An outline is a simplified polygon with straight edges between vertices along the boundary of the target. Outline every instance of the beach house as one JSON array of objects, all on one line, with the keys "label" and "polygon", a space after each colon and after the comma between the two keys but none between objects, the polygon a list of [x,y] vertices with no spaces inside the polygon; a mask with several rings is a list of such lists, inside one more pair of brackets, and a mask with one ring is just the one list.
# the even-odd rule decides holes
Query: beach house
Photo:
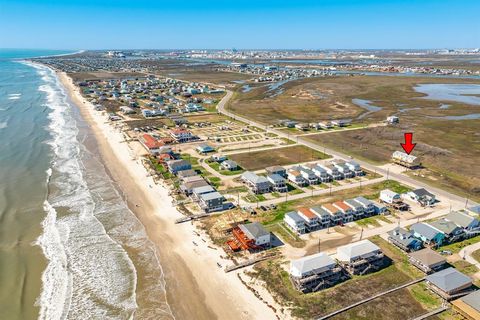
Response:
[{"label": "beach house", "polygon": [[323,168],[327,173],[333,180],[342,180],[344,177],[342,173],[340,172],[339,172],[338,168],[332,165],[319,165],[319,167]]},{"label": "beach house", "polygon": [[199,195],[199,205],[204,211],[208,213],[211,212],[219,211],[224,209],[224,204],[225,198],[219,192],[215,191],[213,192],[205,193]]},{"label": "beach house", "polygon": [[188,170],[192,169],[191,163],[186,160],[180,159],[177,160],[171,160],[166,162],[168,169],[171,173],[175,174],[183,170]]},{"label": "beach house", "polygon": [[436,203],[436,199],[435,195],[429,192],[425,189],[424,188],[420,188],[409,192],[408,195],[411,199],[416,201],[422,205],[425,206],[430,206]]},{"label": "beach house", "polygon": [[408,257],[409,262],[418,268],[422,271],[427,274],[438,271],[442,269],[446,266],[446,260],[443,256],[429,248],[424,249],[410,253]]},{"label": "beach house", "polygon": [[426,277],[426,282],[429,288],[438,294],[444,299],[449,300],[455,295],[464,292],[471,292],[469,290],[472,286],[472,279],[454,268],[451,267],[431,274]]},{"label": "beach house", "polygon": [[469,294],[451,302],[453,306],[455,311],[459,312],[465,319],[470,320],[476,320],[480,319],[480,289]]},{"label": "beach house", "polygon": [[319,217],[315,214],[308,208],[299,208],[297,211],[298,215],[304,219],[306,223],[306,227],[308,231],[313,231],[318,229],[320,225],[319,224]]},{"label": "beach house", "polygon": [[407,252],[419,250],[423,247],[422,241],[413,236],[413,231],[408,231],[400,227],[396,227],[396,228],[388,232],[388,241],[403,250]]},{"label": "beach house", "polygon": [[464,229],[453,222],[450,221],[443,218],[428,223],[435,228],[439,230],[445,235],[445,239],[449,242],[454,242],[460,240],[464,235]]},{"label": "beach house", "polygon": [[324,210],[330,214],[330,218],[332,226],[333,225],[338,225],[343,224],[343,220],[344,216],[343,212],[333,205],[328,203],[323,205],[322,206],[322,207]]},{"label": "beach house", "polygon": [[466,212],[458,211],[453,211],[446,215],[445,219],[454,223],[465,231],[466,236],[474,235],[480,233],[480,221],[475,217],[471,215]]},{"label": "beach house", "polygon": [[345,164],[350,170],[351,171],[356,175],[354,176],[361,176],[365,174],[365,173],[362,169],[360,165],[356,162],[352,160],[345,162]]},{"label": "beach house", "polygon": [[442,245],[445,240],[445,234],[439,230],[428,224],[420,222],[421,223],[416,223],[411,226],[410,230],[413,231],[413,235],[417,238],[421,240],[426,244],[430,246],[438,246]]},{"label": "beach house", "polygon": [[351,178],[355,176],[355,174],[354,172],[350,170],[349,166],[344,162],[342,161],[335,160],[331,162],[343,176],[345,178]]},{"label": "beach house", "polygon": [[261,194],[270,192],[272,187],[271,183],[265,177],[261,176],[249,171],[245,171],[241,176],[241,179],[250,189],[253,193],[257,194]]},{"label": "beach house", "polygon": [[224,160],[220,165],[220,169],[223,170],[234,171],[238,169],[238,165],[235,161],[231,160]]},{"label": "beach house", "polygon": [[269,174],[268,176],[267,174],[267,179],[271,184],[273,186],[273,190],[277,192],[282,192],[280,193],[286,192],[288,191],[288,187],[286,183],[286,181],[284,177],[277,174]]},{"label": "beach house", "polygon": [[354,210],[344,202],[342,201],[336,201],[338,202],[334,202],[333,205],[334,206],[343,213],[343,223],[347,223],[353,221],[354,217]]},{"label": "beach house", "polygon": [[296,289],[304,293],[311,292],[315,292],[322,289],[330,287],[338,283],[343,277],[343,272],[341,268],[333,258],[326,254],[321,252],[291,261],[289,273],[292,283]]},{"label": "beach house", "polygon": [[365,213],[365,209],[364,209],[363,205],[353,199],[344,200],[344,203],[353,210],[353,216],[355,220],[364,217]]},{"label": "beach house", "polygon": [[386,265],[386,260],[384,255],[380,248],[369,240],[362,240],[357,242],[338,247],[336,257],[339,262],[350,274],[357,275],[361,275],[381,269]]},{"label": "beach house", "polygon": [[314,173],[318,178],[320,182],[328,182],[332,181],[332,177],[328,174],[326,170],[317,164],[312,164],[314,165],[308,165],[308,166]]},{"label": "beach house", "polygon": [[332,221],[331,220],[331,214],[320,206],[315,206],[309,209],[318,216],[319,220],[319,225],[320,223],[321,228],[325,228],[331,225]]},{"label": "beach house", "polygon": [[194,139],[195,138],[193,134],[188,130],[184,129],[180,129],[176,128],[178,129],[173,129],[169,132],[171,137],[178,143],[181,143],[188,142]]},{"label": "beach house", "polygon": [[281,176],[285,178],[286,176],[287,178],[287,173],[286,169],[280,166],[270,166],[265,169],[267,174],[269,175],[276,174]]},{"label": "beach house", "polygon": [[303,219],[296,211],[293,211],[286,213],[283,220],[287,227],[288,227],[293,231],[299,234],[303,234],[303,233],[307,232],[306,223],[305,219]]},{"label": "beach house", "polygon": [[385,203],[390,204],[398,203],[402,201],[400,194],[396,193],[389,189],[385,189],[381,191],[380,192],[380,200]]},{"label": "beach house", "polygon": [[373,202],[361,196],[354,198],[353,200],[358,203],[363,207],[364,213],[367,217],[368,216],[375,214],[375,206]]},{"label": "beach house", "polygon": [[291,168],[291,169],[288,170],[287,174],[288,180],[301,187],[307,186],[308,184],[308,182],[302,175],[299,171]]},{"label": "beach house", "polygon": [[319,179],[318,178],[313,171],[306,167],[299,166],[294,168],[295,170],[299,171],[303,178],[307,181],[309,185],[314,185],[319,183]]}]

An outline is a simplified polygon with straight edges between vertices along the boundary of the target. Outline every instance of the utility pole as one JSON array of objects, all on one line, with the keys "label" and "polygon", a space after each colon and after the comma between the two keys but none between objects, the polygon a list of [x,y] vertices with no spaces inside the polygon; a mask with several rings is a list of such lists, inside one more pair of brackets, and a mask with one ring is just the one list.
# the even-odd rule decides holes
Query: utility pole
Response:
[{"label": "utility pole", "polygon": [[319,237],[318,242],[318,250],[319,254],[321,251],[321,245],[320,241],[321,241]]},{"label": "utility pole", "polygon": [[363,226],[361,230],[360,240],[362,240],[363,236],[363,230],[364,232]]}]

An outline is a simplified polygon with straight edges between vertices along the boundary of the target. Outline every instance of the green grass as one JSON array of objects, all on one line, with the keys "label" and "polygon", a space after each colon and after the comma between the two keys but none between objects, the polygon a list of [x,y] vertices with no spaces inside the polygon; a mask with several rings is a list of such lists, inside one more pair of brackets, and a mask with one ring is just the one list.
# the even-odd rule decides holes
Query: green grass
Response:
[{"label": "green grass", "polygon": [[356,223],[358,225],[362,227],[366,227],[370,225],[375,226],[373,227],[378,227],[381,225],[378,221],[378,217],[376,216],[371,216],[373,217],[369,217],[357,220]]},{"label": "green grass", "polygon": [[480,241],[480,236],[476,236],[476,237],[471,238],[461,241],[446,245],[441,247],[436,250],[438,251],[447,250],[452,252],[453,253],[457,253],[463,248]]},{"label": "green grass", "polygon": [[458,261],[451,263],[457,270],[463,273],[468,275],[472,275],[478,272],[479,271],[477,267],[464,260],[458,260]]},{"label": "green grass", "polygon": [[243,199],[249,202],[254,203],[264,201],[266,200],[265,196],[261,194],[256,194],[258,195],[253,194],[249,194],[245,196],[244,195]]},{"label": "green grass", "polygon": [[440,297],[436,295],[430,290],[429,290],[424,282],[422,282],[411,286],[408,290],[409,290],[411,294],[424,308],[428,310],[432,310],[437,308],[441,305],[442,301]]},{"label": "green grass", "polygon": [[219,163],[215,161],[207,161],[206,163],[213,169],[223,175],[229,176],[230,175],[235,175],[243,173],[245,171],[240,167],[239,167],[235,170],[229,171],[231,170],[221,170],[220,167],[220,163]]},{"label": "green grass", "polygon": [[480,249],[478,250],[477,250],[472,253],[471,254],[474,259],[478,262],[480,262]]}]

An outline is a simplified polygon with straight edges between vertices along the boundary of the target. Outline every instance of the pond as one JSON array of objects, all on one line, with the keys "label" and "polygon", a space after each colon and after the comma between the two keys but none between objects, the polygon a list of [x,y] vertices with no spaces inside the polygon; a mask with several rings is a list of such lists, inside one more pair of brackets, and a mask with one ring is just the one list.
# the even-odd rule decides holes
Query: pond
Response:
[{"label": "pond", "polygon": [[356,99],[352,99],[352,103],[353,103],[358,106],[367,110],[367,112],[362,114],[361,115],[357,117],[357,119],[361,119],[372,113],[377,112],[383,109],[382,107],[377,107],[379,106],[372,105],[372,101],[368,100],[360,99],[354,98]]},{"label": "pond", "polygon": [[414,87],[415,91],[426,94],[426,96],[421,98],[424,99],[442,101],[451,101],[469,104],[474,105],[480,105],[480,85],[474,84],[420,84]]}]

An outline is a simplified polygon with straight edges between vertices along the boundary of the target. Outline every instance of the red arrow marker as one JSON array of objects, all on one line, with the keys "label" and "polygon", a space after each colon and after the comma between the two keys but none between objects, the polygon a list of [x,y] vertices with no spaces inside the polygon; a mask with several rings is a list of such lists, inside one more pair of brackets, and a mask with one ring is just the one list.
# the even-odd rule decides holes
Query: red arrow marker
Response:
[{"label": "red arrow marker", "polygon": [[404,133],[405,143],[400,143],[402,147],[407,154],[410,154],[413,150],[416,145],[416,143],[412,143],[413,137],[413,133]]}]

